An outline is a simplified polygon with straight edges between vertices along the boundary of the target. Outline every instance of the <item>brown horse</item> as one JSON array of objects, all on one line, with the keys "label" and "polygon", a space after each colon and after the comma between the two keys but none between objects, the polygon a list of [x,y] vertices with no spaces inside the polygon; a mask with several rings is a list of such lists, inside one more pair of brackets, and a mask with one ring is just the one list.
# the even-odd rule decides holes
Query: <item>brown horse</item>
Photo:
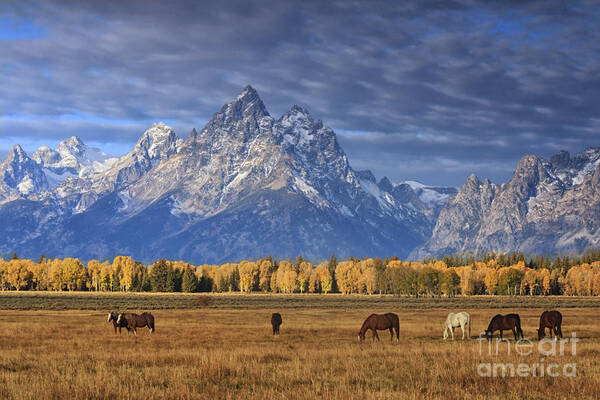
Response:
[{"label": "brown horse", "polygon": [[117,322],[119,314],[120,313],[114,312],[109,312],[107,322],[111,322],[112,321],[114,329],[115,335],[117,332],[117,327],[120,335],[122,328],[126,328],[129,333],[130,329],[127,324],[127,321],[123,320],[122,320],[120,324],[118,323]]},{"label": "brown horse", "polygon": [[379,337],[376,330],[385,330],[389,329],[391,337],[391,340],[393,340],[395,329],[397,342],[399,339],[399,319],[397,314],[391,313],[387,313],[382,315],[374,314],[370,315],[364,322],[358,334],[359,340],[362,341],[365,339],[366,332],[370,329],[373,333],[372,339],[375,340],[375,338],[379,341]]},{"label": "brown horse", "polygon": [[553,310],[551,311],[545,311],[541,314],[540,319],[538,333],[538,339],[540,340],[545,337],[545,329],[549,328],[550,332],[550,336],[552,339],[554,331],[555,337],[562,339],[562,332],[561,328],[562,322],[562,315],[559,311]]},{"label": "brown horse", "polygon": [[494,331],[500,330],[500,338],[503,339],[503,330],[512,330],[516,341],[519,335],[524,339],[522,328],[521,330],[520,318],[518,314],[511,314],[503,315],[499,314],[493,317],[485,333],[489,340],[491,340]]},{"label": "brown horse", "polygon": [[282,323],[282,319],[281,314],[277,313],[273,313],[271,319],[272,329],[273,331],[273,335],[279,334],[279,330],[280,326]]},{"label": "brown horse", "polygon": [[147,312],[145,312],[140,315],[132,313],[120,313],[117,320],[117,324],[121,324],[124,320],[125,321],[129,334],[129,330],[133,330],[134,334],[137,335],[136,328],[139,327],[143,327],[147,326],[152,334],[155,330],[154,323],[154,318],[152,314]]}]

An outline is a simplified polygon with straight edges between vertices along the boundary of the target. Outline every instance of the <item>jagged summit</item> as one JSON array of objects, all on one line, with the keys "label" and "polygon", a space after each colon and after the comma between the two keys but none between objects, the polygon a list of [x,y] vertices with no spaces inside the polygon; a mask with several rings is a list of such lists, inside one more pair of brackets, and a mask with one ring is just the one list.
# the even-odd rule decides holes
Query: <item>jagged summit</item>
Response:
[{"label": "jagged summit", "polygon": [[20,145],[16,144],[10,150],[8,154],[0,164],[0,202],[12,199],[16,197],[34,194],[48,189],[48,182],[46,176],[36,162],[30,158]]},{"label": "jagged summit", "polygon": [[[509,183],[496,184],[471,174],[461,188],[433,187],[412,180],[396,184],[384,177],[378,181],[370,171],[354,171],[332,128],[311,116],[308,110],[295,104],[277,120],[270,115],[255,89],[249,86],[218,110],[201,130],[193,129],[183,142],[169,125],[158,122],[142,133],[131,151],[115,160],[73,136],[54,149],[42,145],[30,159],[20,146],[15,146],[0,165],[0,251],[36,256],[41,253],[88,258],[102,258],[125,253],[143,262],[162,257],[206,263],[263,256],[270,253],[280,257],[304,256],[317,259],[331,256],[375,256],[393,254],[406,257],[412,249],[415,258],[433,254],[483,250],[564,251],[600,244],[600,186],[600,150],[592,147],[576,155],[560,152],[548,162],[537,155],[524,156]],[[21,222],[25,203],[27,224]],[[19,225],[19,232],[7,229]]]},{"label": "jagged summit", "polygon": [[431,238],[421,247],[411,254],[414,258],[459,252],[482,251],[492,250],[501,252],[512,251],[522,251],[528,253],[558,253],[583,250],[586,246],[596,246],[600,244],[600,221],[597,216],[600,211],[600,197],[593,183],[600,165],[600,150],[589,148],[572,157],[564,150],[551,157],[550,163],[536,155],[527,155],[521,158],[511,179],[504,184],[496,185],[486,179],[482,184],[472,174],[455,197],[449,200],[440,214]]},{"label": "jagged summit", "polygon": [[169,126],[162,122],[158,122],[153,124],[149,129],[144,132],[138,141],[135,146],[134,151],[142,154],[150,160],[167,158],[171,155],[177,152],[177,148],[178,138],[174,130]]},{"label": "jagged summit", "polygon": [[23,149],[19,144],[14,144],[11,148],[5,158],[6,161],[13,162],[21,162],[25,161],[29,159],[29,157]]},{"label": "jagged summit", "polygon": [[[102,257],[124,252],[140,260],[154,259],[159,256],[201,262],[208,262],[260,256],[265,252],[285,256],[329,257],[332,251],[341,256],[405,254],[428,237],[437,212],[423,204],[410,188],[400,190],[386,179],[377,182],[371,172],[354,172],[333,130],[311,116],[305,108],[295,105],[277,120],[271,117],[255,89],[248,86],[217,112],[201,130],[193,129],[185,142],[178,139],[172,128],[162,123],[156,123],[143,132],[131,152],[109,162],[78,139],[68,139],[59,146],[59,152],[48,148],[39,148],[31,167],[52,180],[49,188],[35,187],[30,191],[4,190],[9,196],[0,197],[0,214],[13,216],[13,199],[44,192],[43,199],[36,199],[33,207],[40,207],[35,231],[25,229],[19,240],[22,254],[48,252],[59,256],[68,250],[83,258]],[[12,246],[14,236],[4,235],[0,228],[0,251]]]},{"label": "jagged summit", "polygon": [[256,120],[270,115],[269,114],[264,104],[256,91],[250,86],[246,86],[242,92],[232,101],[224,105],[218,113],[212,118],[218,120],[220,123],[225,124],[231,123],[237,120],[242,120],[250,118]]}]

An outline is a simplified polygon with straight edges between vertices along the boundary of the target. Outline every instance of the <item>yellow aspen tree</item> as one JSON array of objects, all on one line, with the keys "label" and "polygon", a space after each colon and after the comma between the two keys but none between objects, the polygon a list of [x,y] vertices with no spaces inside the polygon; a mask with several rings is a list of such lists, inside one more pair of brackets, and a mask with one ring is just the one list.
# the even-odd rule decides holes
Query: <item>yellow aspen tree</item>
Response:
[{"label": "yellow aspen tree", "polygon": [[322,293],[328,294],[332,289],[333,285],[333,281],[332,276],[328,268],[328,263],[322,263],[317,266],[316,271],[315,271],[319,281],[319,285]]},{"label": "yellow aspen tree", "polygon": [[259,271],[259,288],[264,292],[268,292],[270,287],[271,276],[273,272],[273,265],[270,259],[265,259],[260,262]]},{"label": "yellow aspen tree", "polygon": [[259,270],[255,262],[242,261],[239,265],[240,283],[240,291],[243,292],[248,293],[252,291],[257,283]]},{"label": "yellow aspen tree", "polygon": [[308,288],[308,282],[312,273],[313,268],[311,264],[305,261],[300,264],[298,275],[297,274],[298,287],[301,293],[304,293]]}]

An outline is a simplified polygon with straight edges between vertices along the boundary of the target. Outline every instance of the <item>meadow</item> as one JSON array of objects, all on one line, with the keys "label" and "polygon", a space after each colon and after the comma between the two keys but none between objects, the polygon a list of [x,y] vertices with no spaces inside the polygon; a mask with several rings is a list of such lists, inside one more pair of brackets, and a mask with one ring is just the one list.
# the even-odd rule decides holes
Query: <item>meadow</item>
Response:
[{"label": "meadow", "polygon": [[[400,298],[389,296],[295,295],[210,295],[210,302],[198,301],[198,295],[146,294],[27,293],[0,293],[0,398],[12,399],[119,398],[143,399],[248,398],[322,398],[326,399],[373,398],[515,399],[520,398],[598,398],[600,394],[600,324],[597,318],[600,305],[592,298],[560,297],[512,297]],[[502,343],[499,355],[488,355],[485,343],[481,354],[478,340],[442,341],[443,322],[448,311],[460,309],[472,313],[473,337],[486,328],[491,317],[500,312],[518,312],[521,316],[523,330],[537,348],[537,326],[540,313],[551,306],[563,312],[563,334],[569,338],[574,331],[580,340],[574,356],[569,344],[564,356],[557,355],[542,357],[536,350],[530,355],[506,354],[506,345]],[[480,377],[477,370],[479,363],[542,363],[576,364],[576,377]],[[156,317],[156,334],[140,329],[137,336],[114,335],[112,324],[106,323],[106,313],[112,309],[151,310]],[[399,343],[389,342],[389,332],[380,331],[381,342],[372,343],[370,332],[365,342],[358,343],[357,332],[364,318],[373,312],[381,313],[390,311],[401,315]],[[280,311],[284,319],[280,336],[271,336],[270,313]]]}]

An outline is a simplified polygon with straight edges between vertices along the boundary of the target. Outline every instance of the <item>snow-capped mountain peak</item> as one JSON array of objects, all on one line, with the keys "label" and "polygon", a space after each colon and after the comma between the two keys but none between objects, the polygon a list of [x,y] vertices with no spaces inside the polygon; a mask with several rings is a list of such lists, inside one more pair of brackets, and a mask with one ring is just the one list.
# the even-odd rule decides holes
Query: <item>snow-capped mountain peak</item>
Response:
[{"label": "snow-capped mountain peak", "polygon": [[17,193],[25,196],[36,193],[48,189],[48,182],[43,172],[36,162],[32,160],[18,143],[12,147],[6,157],[0,164],[0,200],[10,198]]},{"label": "snow-capped mountain peak", "polygon": [[142,154],[152,160],[167,158],[177,152],[178,138],[173,129],[162,122],[159,122],[152,125],[149,129],[144,132],[136,144],[134,151]]},{"label": "snow-capped mountain peak", "polygon": [[6,161],[10,163],[16,163],[16,164],[25,162],[25,161],[29,160],[29,157],[19,144],[15,144],[9,151],[7,156],[5,160]]}]

